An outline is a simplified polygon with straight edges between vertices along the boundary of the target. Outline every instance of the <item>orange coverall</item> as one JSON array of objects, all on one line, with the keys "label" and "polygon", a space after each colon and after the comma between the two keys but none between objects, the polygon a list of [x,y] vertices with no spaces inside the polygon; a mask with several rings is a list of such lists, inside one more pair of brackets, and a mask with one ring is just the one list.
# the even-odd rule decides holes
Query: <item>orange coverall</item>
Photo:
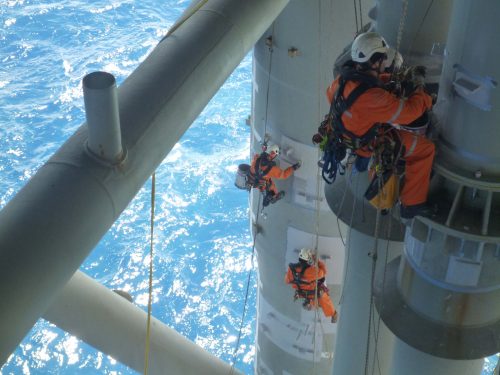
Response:
[{"label": "orange coverall", "polygon": [[[376,87],[367,90],[342,114],[342,120],[346,129],[358,136],[362,136],[377,123],[409,124],[421,116],[424,112],[432,107],[432,98],[419,87],[407,100],[398,98],[385,89]],[[405,147],[405,152],[402,158],[406,161],[405,182],[400,197],[401,203],[405,206],[417,205],[426,202],[429,188],[431,170],[435,152],[434,144],[425,137],[402,130],[397,130]],[[360,83],[356,81],[347,81],[342,95],[345,99]],[[333,99],[338,86],[338,78],[327,88],[327,96],[330,103]],[[370,156],[370,152],[366,150],[358,150],[357,153],[362,156]]]},{"label": "orange coverall", "polygon": [[[327,270],[325,264],[320,260],[318,260],[318,268],[314,265],[307,266],[301,280],[307,283],[299,285],[301,290],[306,291],[314,291],[316,288],[317,280],[319,280],[326,277]],[[335,308],[328,293],[317,286],[320,292],[317,299],[318,303],[326,317],[333,317],[336,312]],[[291,270],[289,266],[285,278],[285,283],[290,284],[291,282],[293,289],[299,289],[298,285],[294,283],[293,284],[294,278]],[[312,307],[316,307],[314,293],[310,293],[309,300],[309,302]],[[297,273],[300,273],[302,265],[298,263],[294,265]]]},{"label": "orange coverall", "polygon": [[[281,168],[277,166],[273,166],[270,170],[266,175],[261,177],[266,181],[266,185],[265,185],[259,186],[259,191],[266,191],[266,186],[268,191],[269,191],[274,195],[279,194],[275,184],[272,180],[272,178],[281,179],[286,179],[292,175],[294,171],[293,167],[291,166],[285,169],[281,169]],[[255,174],[255,170],[256,162],[260,155],[261,154],[255,154],[251,164],[250,171],[253,174]],[[261,163],[260,168],[261,171],[265,171],[267,168],[267,166],[263,165],[265,163]]]}]

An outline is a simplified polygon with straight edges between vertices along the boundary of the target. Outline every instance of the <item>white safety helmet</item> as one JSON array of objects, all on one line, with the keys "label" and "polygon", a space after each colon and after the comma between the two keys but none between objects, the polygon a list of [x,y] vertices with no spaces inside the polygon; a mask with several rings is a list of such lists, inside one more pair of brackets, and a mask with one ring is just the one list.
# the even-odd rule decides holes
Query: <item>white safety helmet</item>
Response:
[{"label": "white safety helmet", "polygon": [[363,63],[368,61],[375,53],[387,53],[389,47],[387,43],[384,38],[377,33],[373,32],[367,32],[359,35],[355,38],[351,47],[351,56],[352,60],[359,63]]},{"label": "white safety helmet", "polygon": [[301,259],[305,261],[309,264],[312,264],[314,261],[314,254],[313,250],[306,248],[302,248],[300,251],[299,255],[299,259]]},{"label": "white safety helmet", "polygon": [[269,147],[268,147],[266,151],[270,156],[275,157],[279,155],[280,153],[280,149],[278,145],[274,144]]}]

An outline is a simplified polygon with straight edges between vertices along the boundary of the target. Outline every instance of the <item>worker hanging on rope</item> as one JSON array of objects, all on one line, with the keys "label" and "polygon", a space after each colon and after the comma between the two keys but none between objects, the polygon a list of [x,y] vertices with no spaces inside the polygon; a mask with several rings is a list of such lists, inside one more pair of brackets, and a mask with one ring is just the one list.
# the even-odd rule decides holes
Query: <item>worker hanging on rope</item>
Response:
[{"label": "worker hanging on rope", "polygon": [[393,124],[409,124],[421,117],[432,107],[432,97],[424,91],[424,76],[417,74],[413,77],[414,90],[408,98],[399,98],[388,90],[383,84],[390,79],[390,74],[386,74],[385,70],[392,61],[387,62],[388,45],[382,36],[372,31],[357,36],[351,47],[351,59],[344,64],[339,75],[327,89],[327,97],[331,104],[328,118],[323,123],[328,140],[324,145],[325,152],[323,170],[323,176],[327,182],[333,182],[339,164],[349,148],[362,157],[370,157],[375,149],[376,138],[382,133],[389,136],[393,141],[402,145],[400,156],[405,162],[405,172],[403,186],[400,194],[401,210],[401,217],[407,219],[412,218],[417,215],[428,215],[432,212],[426,204],[435,149],[434,144],[423,136],[398,128]]},{"label": "worker hanging on rope", "polygon": [[303,307],[309,310],[317,306],[321,307],[323,312],[326,317],[330,317],[332,323],[336,323],[338,318],[337,312],[329,295],[329,290],[326,285],[325,280],[327,272],[326,265],[321,260],[317,259],[312,249],[302,248],[299,254],[299,263],[290,263],[285,278],[285,283],[290,284],[295,289],[294,300],[303,299]]},{"label": "worker hanging on rope", "polygon": [[280,153],[280,149],[278,145],[272,145],[268,147],[264,144],[262,153],[254,155],[251,166],[244,164],[240,165],[235,185],[240,188],[249,190],[256,187],[264,195],[263,202],[264,207],[276,202],[284,197],[285,191],[278,191],[273,179],[286,179],[293,175],[294,171],[301,167],[301,163],[298,162],[287,168],[283,169],[276,165],[276,159]]}]

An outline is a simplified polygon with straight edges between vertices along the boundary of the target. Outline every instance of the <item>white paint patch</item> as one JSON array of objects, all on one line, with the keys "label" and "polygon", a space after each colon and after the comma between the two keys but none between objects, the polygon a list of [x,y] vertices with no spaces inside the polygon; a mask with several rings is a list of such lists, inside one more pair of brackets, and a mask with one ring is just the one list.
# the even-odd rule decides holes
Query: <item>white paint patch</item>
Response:
[{"label": "white paint patch", "polygon": [[320,211],[331,212],[324,195],[324,182],[319,172],[319,168],[317,164],[321,157],[318,147],[311,146],[297,142],[283,135],[281,141],[281,149],[280,162],[282,169],[299,161],[303,164],[299,169],[294,172],[292,186],[292,199],[294,203],[304,207],[316,210],[319,200],[319,207]]},{"label": "white paint patch", "polygon": [[[336,335],[337,325],[330,322],[323,315],[320,310],[316,315],[314,311],[309,311],[303,310],[300,323],[291,319],[275,310],[263,297],[261,292],[259,295],[259,306],[258,315],[259,329],[267,338],[284,351],[298,358],[309,361],[320,362],[325,356],[325,352],[333,352],[334,349],[333,344],[334,340],[331,335]],[[296,308],[302,308],[298,304]]]}]

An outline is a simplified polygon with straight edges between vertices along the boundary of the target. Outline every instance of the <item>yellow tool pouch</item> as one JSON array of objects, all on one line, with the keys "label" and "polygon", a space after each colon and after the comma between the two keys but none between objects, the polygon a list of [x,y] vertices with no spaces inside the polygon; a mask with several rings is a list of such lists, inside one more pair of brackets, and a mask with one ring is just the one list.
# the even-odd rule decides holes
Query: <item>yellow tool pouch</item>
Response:
[{"label": "yellow tool pouch", "polygon": [[365,197],[373,207],[383,210],[391,209],[396,203],[399,197],[399,176],[389,171],[379,176],[375,175],[365,193]]}]

